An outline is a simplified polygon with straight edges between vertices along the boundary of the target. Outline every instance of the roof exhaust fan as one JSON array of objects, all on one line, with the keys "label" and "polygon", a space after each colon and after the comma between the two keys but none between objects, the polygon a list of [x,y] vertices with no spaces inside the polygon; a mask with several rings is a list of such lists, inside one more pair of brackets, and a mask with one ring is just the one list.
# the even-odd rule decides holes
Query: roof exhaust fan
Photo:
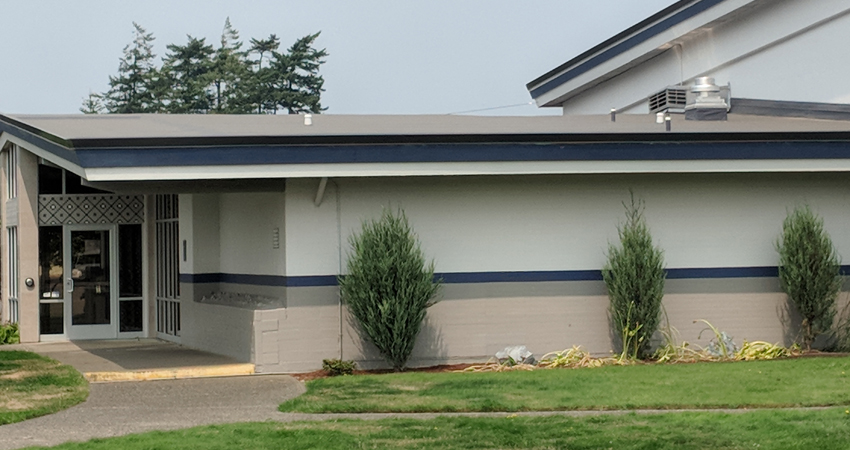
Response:
[{"label": "roof exhaust fan", "polygon": [[684,109],[686,120],[707,120],[720,121],[727,120],[727,114],[730,108],[731,99],[730,94],[731,90],[729,86],[721,87],[717,86],[713,77],[699,77],[695,79],[695,84],[691,86],[688,95],[687,104]]}]

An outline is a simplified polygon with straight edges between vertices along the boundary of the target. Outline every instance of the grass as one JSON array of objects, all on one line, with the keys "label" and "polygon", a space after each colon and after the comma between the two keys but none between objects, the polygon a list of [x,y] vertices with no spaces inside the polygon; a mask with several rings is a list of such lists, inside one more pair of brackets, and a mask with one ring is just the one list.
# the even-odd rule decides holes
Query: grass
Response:
[{"label": "grass", "polygon": [[715,408],[815,406],[850,405],[850,357],[809,357],[784,360],[666,365],[615,366],[585,369],[562,369],[492,373],[409,373],[325,378],[308,382],[306,394],[282,404],[280,411],[305,413],[507,411]]},{"label": "grass", "polygon": [[318,422],[273,423],[269,422],[207,426],[177,431],[156,432],[61,445],[53,449],[133,450],[164,449],[304,449],[400,448],[411,449],[480,449],[499,448],[546,449],[559,448],[582,449],[731,449],[754,448],[789,449],[846,449],[850,440],[850,413],[843,408],[811,411],[787,411],[765,410],[742,413],[720,413],[698,412],[645,415],[635,414],[576,417],[562,417],[440,418],[429,420],[399,419],[375,421],[350,420]]},{"label": "grass", "polygon": [[79,372],[71,367],[34,353],[22,351],[0,351],[0,425],[22,421],[31,418],[56,412],[84,401],[88,394],[88,384]]}]

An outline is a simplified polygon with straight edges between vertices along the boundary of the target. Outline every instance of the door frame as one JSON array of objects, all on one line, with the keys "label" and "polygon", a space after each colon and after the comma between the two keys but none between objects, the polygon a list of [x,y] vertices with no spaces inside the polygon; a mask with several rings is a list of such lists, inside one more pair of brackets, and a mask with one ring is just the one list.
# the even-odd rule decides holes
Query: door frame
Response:
[{"label": "door frame", "polygon": [[[117,238],[118,228],[117,224],[77,224],[63,226],[63,237],[64,279],[63,288],[65,325],[66,335],[68,340],[114,339],[118,337],[118,294],[118,247]],[[99,325],[73,325],[73,314],[72,310],[73,294],[68,290],[72,279],[73,262],[72,257],[72,246],[71,233],[78,231],[109,231],[109,287],[110,323]]]}]

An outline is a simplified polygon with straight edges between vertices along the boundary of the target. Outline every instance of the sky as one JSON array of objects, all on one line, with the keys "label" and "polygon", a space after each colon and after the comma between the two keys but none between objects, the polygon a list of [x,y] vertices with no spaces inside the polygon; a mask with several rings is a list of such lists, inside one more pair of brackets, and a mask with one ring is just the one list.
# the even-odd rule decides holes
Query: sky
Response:
[{"label": "sky", "polygon": [[74,114],[89,94],[108,90],[108,76],[116,74],[123,48],[132,41],[134,20],[156,37],[154,52],[163,57],[168,43],[185,44],[187,35],[207,38],[207,42],[218,44],[225,20],[228,16],[244,42],[277,34],[284,49],[301,36],[322,31],[316,45],[330,53],[320,71],[326,81],[322,101],[329,114],[443,114],[460,113],[514,115],[561,114],[557,108],[538,108],[531,103],[526,83],[674,2],[674,0],[537,0],[531,3],[514,0],[311,0],[307,1],[277,0],[0,0],[0,113],[23,114]]}]

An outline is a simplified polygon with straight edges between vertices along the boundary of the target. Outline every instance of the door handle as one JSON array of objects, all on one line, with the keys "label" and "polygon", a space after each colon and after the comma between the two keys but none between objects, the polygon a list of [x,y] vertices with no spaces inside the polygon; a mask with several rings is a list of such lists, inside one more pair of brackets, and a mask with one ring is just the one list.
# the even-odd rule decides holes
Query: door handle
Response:
[{"label": "door handle", "polygon": [[69,293],[73,293],[74,289],[74,283],[73,278],[69,277],[70,278],[66,278],[66,291]]}]

